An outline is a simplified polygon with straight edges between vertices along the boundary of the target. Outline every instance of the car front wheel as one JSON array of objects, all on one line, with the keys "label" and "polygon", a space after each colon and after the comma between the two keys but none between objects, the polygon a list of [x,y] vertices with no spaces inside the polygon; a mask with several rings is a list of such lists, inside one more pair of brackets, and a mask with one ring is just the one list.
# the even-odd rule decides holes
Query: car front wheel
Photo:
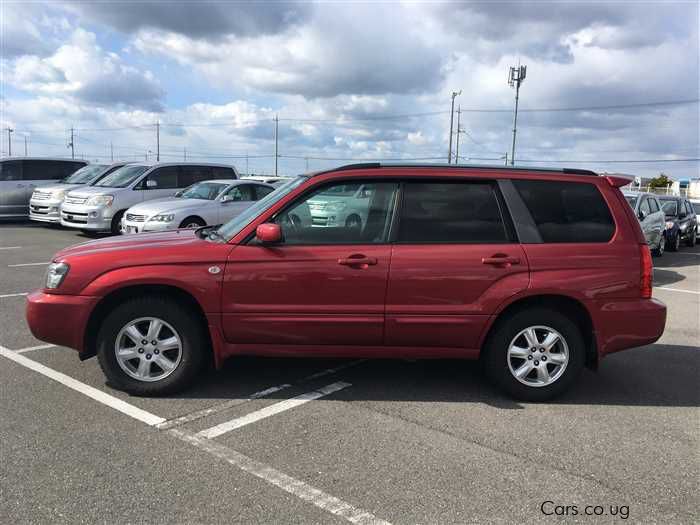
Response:
[{"label": "car front wheel", "polygon": [[657,247],[653,252],[654,255],[659,257],[663,256],[663,255],[665,251],[665,236],[662,234],[660,237],[660,239]]},{"label": "car front wheel", "polygon": [[141,298],[125,302],[118,306],[105,318],[97,340],[99,362],[110,384],[116,388],[132,394],[145,396],[170,394],[183,389],[195,378],[202,366],[205,350],[202,346],[202,341],[207,341],[200,322],[190,310],[171,300],[158,298]]},{"label": "car front wheel", "polygon": [[583,368],[585,359],[585,346],[579,328],[571,319],[553,310],[536,308],[520,311],[499,322],[495,327],[484,349],[483,363],[488,377],[500,388],[515,398],[526,401],[545,401],[561,394],[570,387]]},{"label": "car front wheel", "polygon": [[692,234],[688,236],[688,238],[686,241],[687,246],[692,247],[696,246],[697,238],[697,233],[696,228],[693,228]]}]

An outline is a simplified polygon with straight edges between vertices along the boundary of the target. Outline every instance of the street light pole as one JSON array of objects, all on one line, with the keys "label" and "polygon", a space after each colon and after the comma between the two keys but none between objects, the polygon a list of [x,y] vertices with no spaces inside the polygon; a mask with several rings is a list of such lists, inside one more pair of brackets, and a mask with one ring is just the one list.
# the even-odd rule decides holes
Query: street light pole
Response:
[{"label": "street light pole", "polygon": [[511,165],[514,165],[515,157],[515,148],[517,124],[517,119],[519,96],[519,91],[521,83],[526,79],[526,66],[519,66],[517,67],[511,67],[509,73],[509,78],[508,82],[511,87],[515,86],[516,90],[513,132],[511,155]]},{"label": "street light pole", "polygon": [[15,130],[7,126],[8,138],[8,156],[12,157],[12,153],[11,146],[12,146],[11,139],[11,133],[15,132],[13,131]]},{"label": "street light pole", "polygon": [[448,160],[448,164],[450,164],[452,159],[452,137],[453,133],[454,111],[454,102],[456,97],[461,95],[461,90],[458,92],[452,92],[451,97],[451,113],[450,128],[449,137]]},{"label": "street light pole", "polygon": [[279,119],[277,114],[274,119],[275,123],[275,176],[279,175],[278,174],[278,127]]}]

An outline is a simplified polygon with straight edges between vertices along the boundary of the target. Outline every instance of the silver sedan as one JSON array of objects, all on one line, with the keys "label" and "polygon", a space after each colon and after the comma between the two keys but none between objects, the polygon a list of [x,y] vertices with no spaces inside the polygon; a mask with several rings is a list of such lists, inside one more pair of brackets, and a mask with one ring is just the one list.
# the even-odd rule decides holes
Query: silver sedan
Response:
[{"label": "silver sedan", "polygon": [[122,233],[126,234],[169,230],[181,228],[192,228],[223,223],[238,215],[248,207],[275,189],[273,185],[254,181],[234,179],[230,180],[215,180],[199,182],[179,192],[173,197],[162,198],[144,202],[127,209],[122,219]]}]

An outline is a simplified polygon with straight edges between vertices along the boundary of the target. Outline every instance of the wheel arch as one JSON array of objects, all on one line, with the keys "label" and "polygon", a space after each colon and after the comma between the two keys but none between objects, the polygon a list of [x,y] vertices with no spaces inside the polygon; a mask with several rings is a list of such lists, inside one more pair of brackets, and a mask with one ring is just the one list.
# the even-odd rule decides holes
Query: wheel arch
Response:
[{"label": "wheel arch", "polygon": [[197,317],[207,338],[205,342],[209,360],[213,359],[213,344],[206,316],[202,307],[195,297],[185,290],[176,286],[160,284],[134,284],[113,290],[101,299],[92,310],[87,322],[83,340],[83,351],[79,354],[82,361],[96,355],[97,337],[102,320],[107,316],[110,311],[118,305],[130,299],[147,295],[169,298],[181,304],[185,304]]},{"label": "wheel arch", "polygon": [[526,309],[535,307],[551,309],[564,314],[577,324],[583,338],[586,349],[586,366],[593,369],[597,368],[599,359],[597,342],[593,329],[593,322],[590,312],[581,301],[570,296],[554,294],[544,294],[522,297],[518,298],[505,305],[495,314],[482,339],[481,344],[482,349],[500,323],[505,321],[516,312]]}]

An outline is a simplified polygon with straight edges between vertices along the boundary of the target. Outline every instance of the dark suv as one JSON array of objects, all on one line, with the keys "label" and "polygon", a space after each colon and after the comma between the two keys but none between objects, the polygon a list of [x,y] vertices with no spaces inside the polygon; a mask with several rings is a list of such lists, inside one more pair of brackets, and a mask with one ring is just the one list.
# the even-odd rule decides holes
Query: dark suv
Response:
[{"label": "dark suv", "polygon": [[698,219],[691,203],[686,198],[675,196],[660,196],[659,198],[666,221],[666,227],[665,231],[666,239],[666,247],[671,251],[677,251],[680,247],[681,241],[685,241],[686,245],[691,247],[695,246],[697,239],[697,223]]},{"label": "dark suv", "polygon": [[[561,170],[364,164],[295,177],[222,226],[135,235],[80,244],[57,253],[48,270],[44,287],[28,297],[27,320],[37,338],[79,350],[82,360],[96,354],[111,385],[139,395],[163,394],[184,388],[210,358],[217,365],[236,355],[390,358],[448,358],[481,359],[490,378],[511,395],[528,400],[545,400],[569,388],[585,365],[595,367],[605,355],[656,341],[663,332],[667,310],[664,304],[652,298],[652,268],[650,252],[635,215],[618,189],[630,180],[576,170]],[[339,187],[355,196],[352,203],[345,197],[333,199]],[[351,203],[359,219],[350,221],[343,215]],[[320,226],[312,218],[321,208],[327,220]]]}]

